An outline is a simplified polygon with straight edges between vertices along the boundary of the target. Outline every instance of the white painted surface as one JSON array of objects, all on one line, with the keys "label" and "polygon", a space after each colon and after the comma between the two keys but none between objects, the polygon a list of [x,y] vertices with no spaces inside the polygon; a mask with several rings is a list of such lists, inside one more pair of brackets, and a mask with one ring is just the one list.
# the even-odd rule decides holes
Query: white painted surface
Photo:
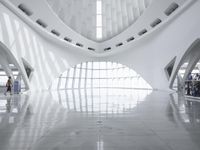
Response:
[{"label": "white painted surface", "polygon": [[[100,61],[102,60],[115,61],[125,65],[133,69],[141,75],[153,88],[166,90],[168,89],[169,83],[164,71],[165,66],[177,55],[177,59],[174,66],[176,67],[181,58],[192,42],[200,36],[200,32],[199,28],[200,24],[199,15],[200,1],[195,1],[191,5],[184,9],[180,14],[173,17],[174,18],[147,36],[145,36],[139,40],[134,44],[128,44],[116,53],[109,52],[111,53],[94,54],[75,47],[70,45],[62,44],[58,42],[51,42],[54,41],[58,41],[51,36],[50,39],[40,35],[40,29],[36,29],[31,26],[31,28],[9,10],[2,5],[0,11],[1,27],[2,31],[1,40],[11,51],[20,63],[22,57],[29,62],[34,69],[34,74],[30,84],[31,89],[47,89],[48,87],[54,79],[68,68],[84,61]],[[123,37],[128,30],[120,35],[118,35]],[[10,25],[5,23],[10,20]],[[107,41],[102,44],[106,45],[109,41]],[[101,45],[95,45],[98,47]]]}]

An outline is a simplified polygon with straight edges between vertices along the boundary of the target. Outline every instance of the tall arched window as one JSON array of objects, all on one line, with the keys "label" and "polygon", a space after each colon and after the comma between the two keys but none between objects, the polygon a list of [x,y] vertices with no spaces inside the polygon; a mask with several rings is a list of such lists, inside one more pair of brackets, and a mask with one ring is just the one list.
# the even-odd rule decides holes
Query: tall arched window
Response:
[{"label": "tall arched window", "polygon": [[86,62],[79,64],[69,69],[60,75],[53,83],[51,88],[55,90],[56,89],[60,90],[69,89],[74,89],[93,88],[121,88],[134,89],[132,88],[141,89],[152,89],[150,85],[137,73],[132,69],[129,68],[124,65],[118,63],[112,62]]}]

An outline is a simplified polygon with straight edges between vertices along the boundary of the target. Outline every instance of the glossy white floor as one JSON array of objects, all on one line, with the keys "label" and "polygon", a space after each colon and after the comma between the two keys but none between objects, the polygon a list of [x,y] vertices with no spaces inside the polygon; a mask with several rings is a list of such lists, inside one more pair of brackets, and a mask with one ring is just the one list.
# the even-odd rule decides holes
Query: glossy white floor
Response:
[{"label": "glossy white floor", "polygon": [[0,96],[0,150],[200,150],[200,102],[189,102],[182,97],[178,97],[176,93],[172,94],[156,91],[137,90],[103,89],[72,90],[55,92],[30,93],[26,95]]}]

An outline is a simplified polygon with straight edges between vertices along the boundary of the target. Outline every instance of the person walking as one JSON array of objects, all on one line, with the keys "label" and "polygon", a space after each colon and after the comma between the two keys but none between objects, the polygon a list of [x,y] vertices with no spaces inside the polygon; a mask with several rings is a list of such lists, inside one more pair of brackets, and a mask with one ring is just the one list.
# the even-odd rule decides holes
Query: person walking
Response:
[{"label": "person walking", "polygon": [[10,95],[12,95],[12,81],[10,76],[9,75],[6,85],[7,89],[5,93],[4,93],[6,96],[7,92],[10,92]]}]

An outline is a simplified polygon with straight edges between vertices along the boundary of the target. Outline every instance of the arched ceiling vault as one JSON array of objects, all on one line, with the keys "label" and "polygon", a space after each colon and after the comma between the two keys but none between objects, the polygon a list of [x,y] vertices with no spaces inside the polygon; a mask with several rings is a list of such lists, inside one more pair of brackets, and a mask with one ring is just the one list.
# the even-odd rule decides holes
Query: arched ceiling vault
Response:
[{"label": "arched ceiling vault", "polygon": [[[87,54],[91,54],[96,57],[102,57],[115,54],[126,50],[131,47],[133,48],[140,40],[143,44],[146,40],[148,35],[153,35],[152,32],[159,34],[159,32],[154,32],[169,23],[189,7],[195,0],[33,0],[0,0],[1,3],[7,7],[42,36],[56,44],[79,51],[86,52]],[[102,37],[98,39],[97,36],[97,25],[100,25]],[[97,6],[99,1],[102,7]],[[98,18],[100,13],[101,18],[99,22]]]},{"label": "arched ceiling vault", "polygon": [[[85,37],[94,41],[104,41],[112,38],[120,33],[126,29],[136,21],[143,13],[153,0],[47,0],[48,3],[53,10],[62,21],[68,26],[77,32]],[[98,27],[103,28],[98,31],[102,33],[101,38],[97,38]],[[97,16],[100,16],[99,20]]]}]

